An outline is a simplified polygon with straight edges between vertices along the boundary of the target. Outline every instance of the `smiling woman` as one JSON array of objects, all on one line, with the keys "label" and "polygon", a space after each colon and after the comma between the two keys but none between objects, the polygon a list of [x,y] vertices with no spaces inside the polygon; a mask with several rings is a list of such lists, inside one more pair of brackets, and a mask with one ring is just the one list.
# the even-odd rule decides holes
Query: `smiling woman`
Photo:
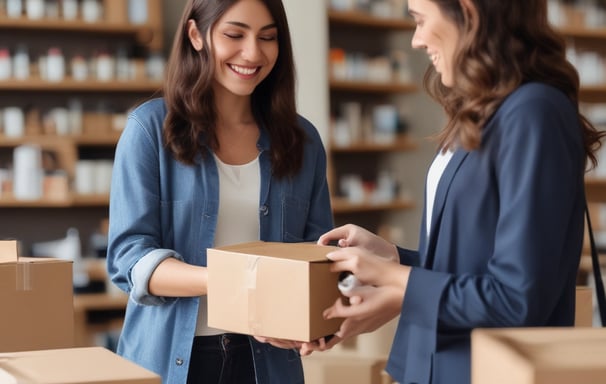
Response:
[{"label": "smiling woman", "polygon": [[326,176],[326,155],[316,128],[296,112],[294,65],[289,29],[281,0],[189,0],[179,23],[168,62],[163,97],[149,101],[135,108],[129,117],[116,151],[110,201],[108,271],[114,283],[130,295],[123,328],[117,350],[119,354],[161,375],[165,384],[201,383],[240,384],[303,383],[302,365],[295,341],[256,338],[246,335],[229,334],[207,326],[207,283],[206,248],[257,240],[284,242],[314,241],[333,225]]},{"label": "smiling woman", "polygon": [[432,60],[424,79],[425,88],[447,113],[447,125],[438,133],[435,157],[427,172],[425,200],[418,250],[400,248],[356,225],[348,224],[321,235],[320,245],[338,241],[340,248],[328,255],[334,272],[351,271],[362,286],[347,292],[350,306],[339,300],[324,312],[325,318],[343,318],[342,327],[331,340],[305,344],[301,353],[330,348],[344,339],[375,330],[399,315],[386,371],[401,384],[470,384],[470,335],[473,328],[573,326],[575,317],[576,277],[583,243],[585,198],[584,172],[596,164],[596,154],[606,133],[596,130],[579,111],[579,75],[567,59],[564,41],[549,26],[545,0],[408,0],[409,11],[416,23],[412,46],[426,51]]}]

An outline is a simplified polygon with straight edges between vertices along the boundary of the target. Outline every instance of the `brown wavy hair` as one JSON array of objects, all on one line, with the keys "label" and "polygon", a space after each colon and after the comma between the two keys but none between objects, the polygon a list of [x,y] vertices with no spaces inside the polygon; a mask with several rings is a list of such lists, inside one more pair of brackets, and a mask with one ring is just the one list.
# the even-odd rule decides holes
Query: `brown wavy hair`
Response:
[{"label": "brown wavy hair", "polygon": [[[533,81],[546,83],[560,90],[578,107],[579,79],[578,72],[566,58],[565,40],[548,24],[546,0],[513,0],[503,1],[475,0],[429,0],[437,4],[443,15],[453,21],[458,26],[460,37],[454,60],[454,85],[450,88],[444,86],[433,66],[429,67],[424,78],[424,85],[429,94],[444,107],[449,120],[444,130],[436,136],[442,148],[451,148],[456,144],[468,150],[478,149],[481,143],[482,128],[506,97],[522,84]],[[597,165],[596,153],[606,132],[598,131],[580,112],[578,116],[583,132],[585,151],[592,168]]]},{"label": "brown wavy hair", "polygon": [[[202,51],[196,51],[192,46],[188,37],[188,20],[194,20],[202,36],[207,36],[221,16],[239,0],[190,0],[186,6],[176,33],[167,66],[163,92],[168,112],[164,122],[163,135],[166,147],[170,150],[176,159],[185,164],[194,165],[198,155],[204,156],[204,145],[214,150],[219,147],[216,131],[217,114],[212,86],[215,72],[213,54],[208,44],[203,44]],[[278,57],[274,67],[270,73],[254,90],[251,97],[251,107],[256,122],[268,131],[271,143],[270,151],[273,174],[278,177],[294,175],[302,166],[305,131],[298,125],[295,98],[295,70],[291,39],[285,11],[281,0],[262,0],[273,18],[278,32]]]}]

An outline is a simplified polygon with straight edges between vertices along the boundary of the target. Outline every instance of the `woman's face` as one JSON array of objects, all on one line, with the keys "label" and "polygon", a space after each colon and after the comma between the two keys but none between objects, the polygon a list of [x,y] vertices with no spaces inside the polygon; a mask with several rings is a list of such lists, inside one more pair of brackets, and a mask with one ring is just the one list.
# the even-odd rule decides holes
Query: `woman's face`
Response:
[{"label": "woman's face", "polygon": [[215,87],[218,91],[222,88],[236,95],[245,96],[251,95],[257,85],[265,79],[274,67],[278,56],[278,31],[273,19],[267,7],[259,0],[241,0],[236,3],[217,21],[212,29],[210,40],[211,48],[215,62]]},{"label": "woman's face", "polygon": [[435,69],[441,76],[441,80],[444,85],[450,88],[454,83],[453,77],[454,67],[453,63],[455,51],[459,37],[459,31],[455,23],[443,15],[437,4],[430,0],[408,0],[409,13],[414,19],[416,27],[412,40],[412,47],[416,49],[425,49]]}]

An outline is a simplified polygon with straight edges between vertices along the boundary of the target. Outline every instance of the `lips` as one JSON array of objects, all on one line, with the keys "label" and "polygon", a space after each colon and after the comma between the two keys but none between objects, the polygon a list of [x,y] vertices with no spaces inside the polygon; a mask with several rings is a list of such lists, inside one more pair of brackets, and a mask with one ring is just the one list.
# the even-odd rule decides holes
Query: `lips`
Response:
[{"label": "lips", "polygon": [[260,69],[261,68],[257,66],[253,67],[248,67],[231,64],[228,66],[235,72],[241,75],[246,76],[250,76],[256,74]]}]

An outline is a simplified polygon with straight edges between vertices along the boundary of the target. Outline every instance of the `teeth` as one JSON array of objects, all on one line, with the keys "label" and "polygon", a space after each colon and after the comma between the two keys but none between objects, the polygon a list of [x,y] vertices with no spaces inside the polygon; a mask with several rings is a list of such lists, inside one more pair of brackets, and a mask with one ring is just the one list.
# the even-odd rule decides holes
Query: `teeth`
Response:
[{"label": "teeth", "polygon": [[257,70],[256,66],[255,68],[243,67],[235,65],[231,65],[231,68],[236,72],[243,75],[250,75],[256,72]]}]

